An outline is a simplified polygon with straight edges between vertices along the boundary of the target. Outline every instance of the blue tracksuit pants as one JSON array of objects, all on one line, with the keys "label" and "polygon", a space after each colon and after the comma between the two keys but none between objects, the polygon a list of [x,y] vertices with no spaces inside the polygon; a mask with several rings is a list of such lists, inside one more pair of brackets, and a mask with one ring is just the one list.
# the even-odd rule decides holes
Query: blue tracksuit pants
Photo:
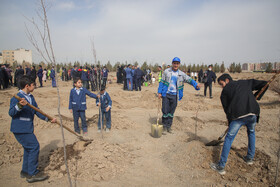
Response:
[{"label": "blue tracksuit pants", "polygon": [[87,126],[86,121],[85,110],[73,110],[74,126],[74,128],[75,132],[80,133],[80,128],[78,122],[79,118],[81,118],[82,124],[82,128],[83,132],[87,132]]},{"label": "blue tracksuit pants", "polygon": [[[106,112],[103,110],[101,110],[102,116],[102,122],[104,128],[104,117],[105,115],[106,123],[106,128],[111,129],[111,109],[107,112]],[[99,118],[98,125],[98,129],[101,129],[100,116]]]},{"label": "blue tracksuit pants", "polygon": [[174,113],[177,106],[177,95],[166,94],[166,97],[162,97],[162,114],[163,112],[162,121],[164,127],[169,128],[172,126],[173,118]]},{"label": "blue tracksuit pants", "polygon": [[32,176],[38,173],[39,171],[37,170],[38,164],[39,153],[40,147],[39,143],[34,133],[14,133],[14,135],[18,142],[22,145],[24,149],[23,162],[22,167],[22,171],[28,173],[28,175]]}]

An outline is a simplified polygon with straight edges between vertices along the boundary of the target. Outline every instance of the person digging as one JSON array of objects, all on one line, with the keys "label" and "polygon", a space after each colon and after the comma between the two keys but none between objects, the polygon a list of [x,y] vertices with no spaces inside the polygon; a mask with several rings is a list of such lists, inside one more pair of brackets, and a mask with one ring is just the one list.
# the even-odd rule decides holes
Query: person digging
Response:
[{"label": "person digging", "polygon": [[158,91],[158,97],[163,99],[162,100],[162,111],[163,115],[162,118],[163,128],[163,132],[167,132],[172,133],[172,129],[171,128],[173,120],[174,113],[177,106],[177,100],[180,100],[179,101],[183,98],[183,94],[184,84],[185,82],[193,86],[196,90],[200,89],[201,85],[199,84],[190,77],[183,72],[179,70],[180,63],[180,59],[176,56],[172,61],[172,67],[171,67],[167,69],[163,72],[162,78],[159,84]]},{"label": "person digging", "polygon": [[[262,91],[258,99],[259,101],[263,95],[268,87],[263,91],[262,90],[262,88],[267,85],[267,81],[255,80],[256,79],[245,80],[233,81],[229,74],[223,74],[218,78],[218,82],[223,89],[220,97],[224,111],[227,117],[229,126],[228,131],[226,135],[222,150],[221,157],[218,163],[211,163],[210,167],[217,172],[222,175],[226,173],[224,169],[226,164],[230,149],[234,139],[240,129],[244,124],[247,128],[248,142],[248,148],[247,155],[242,158],[248,165],[252,165],[255,153],[255,126],[258,121],[260,113],[260,108],[255,98],[258,94]],[[254,95],[252,91],[256,91]]]}]

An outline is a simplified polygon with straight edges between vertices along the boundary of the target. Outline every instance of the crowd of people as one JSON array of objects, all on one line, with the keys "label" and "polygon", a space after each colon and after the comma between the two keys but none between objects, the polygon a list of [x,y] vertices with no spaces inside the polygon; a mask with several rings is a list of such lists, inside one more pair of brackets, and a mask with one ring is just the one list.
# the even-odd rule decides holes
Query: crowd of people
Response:
[{"label": "crowd of people", "polygon": [[140,69],[140,68],[138,65],[136,66],[129,64],[124,66],[118,66],[116,75],[117,77],[117,83],[123,84],[123,90],[131,91],[135,90],[136,91],[141,91],[141,87],[142,87],[144,83],[149,84],[152,82],[153,75],[151,70],[148,68],[145,70],[144,71]]}]

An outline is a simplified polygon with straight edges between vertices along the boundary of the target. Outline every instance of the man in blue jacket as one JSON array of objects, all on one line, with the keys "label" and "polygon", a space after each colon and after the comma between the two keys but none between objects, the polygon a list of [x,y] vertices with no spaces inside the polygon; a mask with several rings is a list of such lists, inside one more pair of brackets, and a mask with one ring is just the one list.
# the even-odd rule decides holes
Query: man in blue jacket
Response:
[{"label": "man in blue jacket", "polygon": [[56,87],[56,77],[55,73],[56,75],[54,67],[54,65],[51,70],[50,76],[52,80],[52,87]]},{"label": "man in blue jacket", "polygon": [[136,91],[139,91],[137,90],[141,91],[141,79],[143,78],[144,74],[144,72],[138,67],[140,66],[137,66],[134,72],[135,76],[134,74],[136,86]]},{"label": "man in blue jacket", "polygon": [[72,114],[73,112],[74,124],[74,129],[79,135],[80,133],[80,128],[78,122],[79,118],[81,118],[82,123],[82,127],[83,133],[86,137],[87,133],[87,126],[86,121],[85,110],[87,109],[86,102],[86,95],[87,95],[93,98],[97,99],[97,95],[96,95],[93,93],[92,93],[85,88],[82,87],[82,83],[80,78],[78,77],[74,80],[74,84],[75,88],[71,89],[70,93],[69,102],[69,109]]},{"label": "man in blue jacket", "polygon": [[133,72],[131,68],[131,67],[130,63],[126,69],[125,70],[126,74],[127,86],[128,91],[129,89],[129,81],[131,84],[131,89],[130,89],[132,92],[133,88]]},{"label": "man in blue jacket", "polygon": [[162,119],[163,127],[163,131],[168,131],[166,132],[172,133],[171,127],[172,125],[175,110],[177,106],[177,100],[181,100],[183,96],[184,81],[191,85],[197,90],[201,89],[199,84],[198,84],[190,77],[183,72],[179,70],[180,63],[180,59],[176,56],[172,61],[172,67],[165,70],[162,76],[162,78],[159,84],[158,91],[158,97],[163,99],[162,100],[162,112],[163,114]]},{"label": "man in blue jacket", "polygon": [[39,69],[37,73],[38,79],[39,77],[40,87],[43,87],[42,82],[43,72],[42,67],[43,66],[39,65]]},{"label": "man in blue jacket", "polygon": [[[38,171],[37,166],[38,168],[38,161],[40,146],[38,141],[34,133],[34,126],[33,122],[35,113],[40,119],[47,121],[49,120],[48,118],[34,110],[28,106],[26,106],[28,103],[38,108],[38,106],[31,92],[33,92],[35,87],[32,79],[28,75],[23,75],[18,81],[19,93],[16,95],[22,98],[20,101],[13,97],[10,102],[9,114],[12,118],[11,125],[11,131],[14,135],[18,142],[23,146],[24,150],[22,169],[19,175],[23,178],[26,178],[27,182],[31,183],[33,182],[45,180],[49,177],[48,176]],[[53,123],[57,122],[55,118],[51,122]]]}]

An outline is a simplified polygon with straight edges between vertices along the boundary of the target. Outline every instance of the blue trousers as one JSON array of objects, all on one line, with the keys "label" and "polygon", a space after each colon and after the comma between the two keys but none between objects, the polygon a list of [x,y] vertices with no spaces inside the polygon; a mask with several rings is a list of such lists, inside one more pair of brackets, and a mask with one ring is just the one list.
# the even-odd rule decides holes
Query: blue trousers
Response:
[{"label": "blue trousers", "polygon": [[240,119],[234,120],[230,123],[229,128],[229,130],[225,138],[224,145],[223,143],[223,148],[221,156],[219,163],[219,167],[220,166],[224,168],[226,164],[229,152],[234,139],[238,132],[241,127],[241,126],[246,125],[247,129],[248,141],[248,148],[247,157],[253,159],[255,154],[255,132],[256,118],[257,120],[256,115],[252,115]]},{"label": "blue trousers", "polygon": [[39,153],[40,147],[39,143],[36,137],[33,133],[14,133],[14,135],[18,142],[22,145],[24,149],[23,162],[22,167],[22,171],[28,173],[28,175],[32,176],[38,173],[39,171],[37,170],[38,164]]},{"label": "blue trousers", "polygon": [[[102,110],[101,109],[102,119],[102,123],[104,128],[104,117],[105,115],[106,123],[106,128],[111,129],[111,108],[108,112],[104,111],[106,109]],[[101,129],[101,125],[100,118],[99,116],[98,127],[98,129]]]},{"label": "blue trousers", "polygon": [[127,88],[129,91],[129,81],[131,84],[131,89],[130,89],[132,92],[133,88],[133,80],[134,79],[130,78],[125,79],[127,80]]},{"label": "blue trousers", "polygon": [[52,87],[56,87],[56,82],[55,78],[52,78]]},{"label": "blue trousers", "polygon": [[163,112],[162,120],[163,126],[167,128],[170,128],[172,125],[174,115],[177,105],[177,95],[166,94],[166,97],[162,97],[162,114]]},{"label": "blue trousers", "polygon": [[73,110],[74,126],[74,128],[75,132],[80,133],[80,128],[78,122],[79,118],[81,118],[82,124],[82,128],[83,132],[87,132],[87,126],[86,121],[85,110]]}]

